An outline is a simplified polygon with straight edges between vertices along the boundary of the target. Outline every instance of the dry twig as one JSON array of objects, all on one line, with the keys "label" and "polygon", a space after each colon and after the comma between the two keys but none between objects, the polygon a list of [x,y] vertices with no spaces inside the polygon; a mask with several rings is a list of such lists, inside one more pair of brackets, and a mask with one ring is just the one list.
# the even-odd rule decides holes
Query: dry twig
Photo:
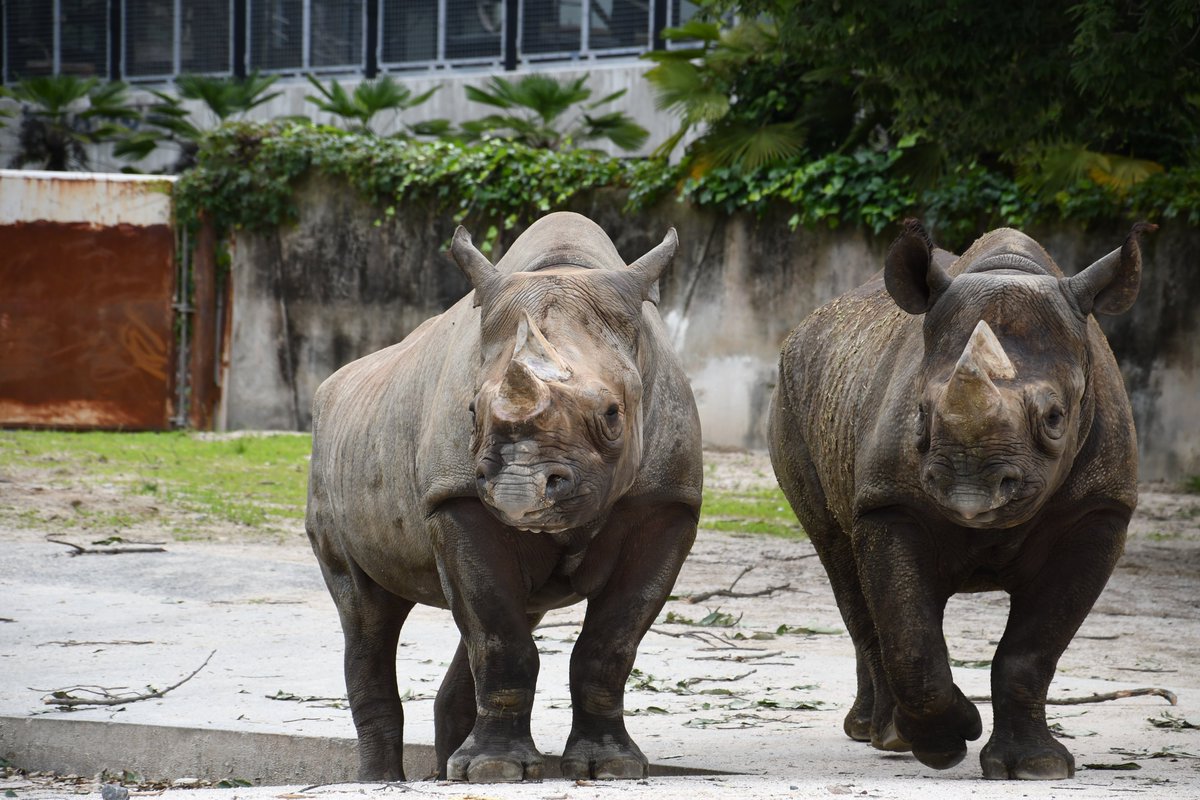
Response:
[{"label": "dry twig", "polygon": [[[56,690],[50,690],[50,696],[43,698],[43,704],[64,707],[72,707],[93,705],[98,706],[116,706],[144,700],[160,698],[188,681],[201,671],[209,662],[216,651],[214,649],[201,665],[181,680],[161,690],[151,689],[147,692],[138,694],[112,695],[113,689],[98,686],[94,687],[79,686]],[[83,690],[100,696],[94,699],[73,696],[69,693]]]},{"label": "dry twig", "polygon": [[138,545],[127,547],[116,547],[88,548],[68,541],[46,537],[47,542],[59,544],[72,548],[71,556],[95,554],[124,554],[166,552],[165,548],[160,546]]},{"label": "dry twig", "polygon": [[744,568],[727,588],[694,593],[689,595],[682,595],[679,599],[691,604],[702,602],[713,597],[748,598],[768,596],[778,591],[782,591],[790,588],[790,583],[777,586],[771,586],[755,592],[736,592],[733,587],[749,572],[754,568],[754,564]]},{"label": "dry twig", "polygon": [[[1142,696],[1156,696],[1164,698],[1170,705],[1177,705],[1177,698],[1176,694],[1164,688],[1148,687],[1136,689],[1121,690],[1105,693],[1099,693],[1083,697],[1047,698],[1046,705],[1076,705],[1103,702]],[[991,695],[967,696],[968,701],[977,702],[991,702]]]}]

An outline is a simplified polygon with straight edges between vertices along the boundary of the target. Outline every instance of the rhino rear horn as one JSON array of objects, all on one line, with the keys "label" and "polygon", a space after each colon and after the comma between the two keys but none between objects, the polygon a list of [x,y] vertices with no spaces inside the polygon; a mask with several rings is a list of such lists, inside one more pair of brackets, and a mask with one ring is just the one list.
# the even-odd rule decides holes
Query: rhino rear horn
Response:
[{"label": "rhino rear horn", "polygon": [[671,264],[678,248],[678,240],[676,228],[670,227],[661,243],[627,267],[628,274],[635,280],[642,300],[648,300],[656,304],[659,302],[658,280],[663,271]]},{"label": "rhino rear horn", "polygon": [[572,370],[557,350],[545,337],[529,313],[525,311],[519,322],[513,356],[513,361],[520,361],[541,380],[562,382],[568,380],[572,374]]},{"label": "rhino rear horn", "polygon": [[473,244],[471,236],[461,224],[455,231],[451,246],[451,253],[455,261],[475,290],[474,306],[479,306],[490,299],[500,282],[501,276],[494,266]]},{"label": "rhino rear horn", "polygon": [[1066,280],[1066,287],[1083,313],[1119,314],[1129,310],[1136,298],[1139,290],[1142,262],[1139,238],[1142,234],[1157,230],[1157,225],[1139,221],[1133,227],[1121,247],[1103,257],[1076,275]]},{"label": "rhino rear horn", "polygon": [[914,219],[906,219],[902,233],[891,245],[885,258],[884,279],[887,290],[899,307],[914,315],[923,314],[931,308],[937,298],[950,285],[951,277],[933,258],[933,244],[931,238],[920,222]]}]

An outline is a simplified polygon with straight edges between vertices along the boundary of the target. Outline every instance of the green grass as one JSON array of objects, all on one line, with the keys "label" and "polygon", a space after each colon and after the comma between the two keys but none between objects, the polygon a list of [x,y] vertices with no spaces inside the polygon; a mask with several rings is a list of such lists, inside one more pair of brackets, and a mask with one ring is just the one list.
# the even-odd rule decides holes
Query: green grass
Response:
[{"label": "green grass", "polygon": [[[309,435],[250,436],[227,439],[211,439],[184,432],[152,433],[1,431],[0,436],[0,471],[9,465],[46,470],[49,483],[85,480],[107,482],[131,494],[147,495],[200,514],[253,527],[268,525],[273,519],[294,520],[303,519],[306,494],[307,457],[312,447]],[[79,524],[130,524],[134,517],[120,512],[105,512],[102,519],[88,509],[79,509]]]},{"label": "green grass", "polygon": [[721,490],[706,490],[701,511],[700,527],[708,529],[758,534],[766,534],[795,539],[807,537],[782,491],[776,487],[739,492]]},{"label": "green grass", "polygon": [[1197,475],[1187,478],[1184,482],[1183,490],[1191,493],[1200,493],[1200,475]]},{"label": "green grass", "polygon": [[[248,436],[216,439],[185,432],[149,433],[26,431],[0,431],[0,474],[9,466],[38,469],[47,475],[44,480],[65,487],[80,481],[108,483],[129,495],[141,496],[219,520],[255,528],[269,526],[275,521],[293,522],[303,519],[306,496],[307,457],[311,449],[310,435]],[[712,530],[802,538],[806,536],[780,489],[775,487],[736,492],[711,489],[706,491],[699,525]],[[56,527],[125,527],[136,521],[136,516],[122,511],[99,511],[80,506],[74,518],[57,518]],[[17,514],[25,525],[38,522],[37,512],[22,511]]]}]

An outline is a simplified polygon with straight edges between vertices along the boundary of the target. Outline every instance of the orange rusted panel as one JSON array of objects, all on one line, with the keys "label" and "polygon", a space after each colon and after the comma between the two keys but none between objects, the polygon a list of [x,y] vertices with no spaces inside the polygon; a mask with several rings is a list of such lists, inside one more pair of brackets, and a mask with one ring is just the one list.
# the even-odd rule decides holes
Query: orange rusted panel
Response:
[{"label": "orange rusted panel", "polygon": [[93,224],[69,222],[29,221],[0,225],[0,426],[32,425],[77,428],[168,430],[173,410],[173,355],[174,234],[168,225]]}]

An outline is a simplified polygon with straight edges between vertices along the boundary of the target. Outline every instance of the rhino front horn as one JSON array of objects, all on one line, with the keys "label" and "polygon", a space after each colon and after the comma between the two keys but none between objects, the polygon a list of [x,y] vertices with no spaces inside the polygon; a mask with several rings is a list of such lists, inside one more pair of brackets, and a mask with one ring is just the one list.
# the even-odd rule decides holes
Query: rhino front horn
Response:
[{"label": "rhino front horn", "polygon": [[976,326],[956,366],[947,386],[943,401],[944,411],[962,423],[974,424],[983,420],[1001,401],[1000,393],[993,381],[999,379],[1010,380],[1016,377],[1015,367],[992,330],[982,319]]},{"label": "rhino front horn", "polygon": [[519,322],[513,356],[513,361],[520,361],[534,373],[540,380],[562,382],[568,380],[572,374],[572,370],[556,349],[545,337],[528,312],[524,310],[522,318]]},{"label": "rhino front horn", "polygon": [[510,361],[498,391],[497,402],[493,404],[493,410],[497,416],[509,422],[519,422],[533,418],[549,406],[549,390],[529,366],[515,358]]}]

